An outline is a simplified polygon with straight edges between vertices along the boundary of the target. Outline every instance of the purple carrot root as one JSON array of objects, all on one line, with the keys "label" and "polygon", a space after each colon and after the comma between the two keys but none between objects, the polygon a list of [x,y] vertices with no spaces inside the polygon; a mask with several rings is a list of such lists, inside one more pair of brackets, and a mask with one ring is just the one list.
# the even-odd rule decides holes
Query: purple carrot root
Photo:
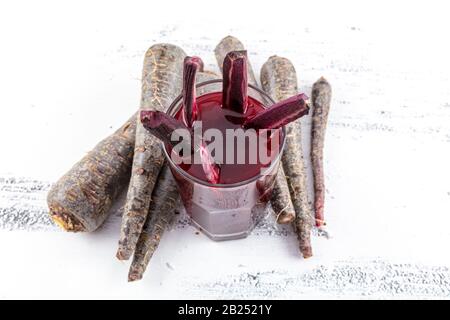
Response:
[{"label": "purple carrot root", "polygon": [[328,116],[331,100],[331,96],[332,92],[330,84],[322,77],[313,85],[312,92],[312,104],[313,108],[312,125],[312,140],[311,155],[314,179],[314,190],[315,198],[314,202],[316,226],[319,228],[325,225],[324,213],[325,187],[323,167],[323,155],[324,141]]},{"label": "purple carrot root", "polygon": [[[139,113],[137,120],[132,171],[122,218],[118,248],[116,256],[119,260],[128,260],[134,251],[139,235],[146,220],[151,200],[151,195],[157,180],[158,175],[164,163],[164,158],[159,141],[145,129],[141,123]],[[142,92],[140,110],[149,110],[165,111],[182,90],[182,78],[183,62],[186,55],[182,49],[170,44],[157,44],[148,49],[145,55],[142,77]]]},{"label": "purple carrot root", "polygon": [[150,260],[157,248],[161,238],[165,230],[175,215],[176,207],[179,197],[177,187],[167,164],[166,164],[159,175],[157,184],[152,194],[152,201],[150,205],[148,216],[138,240],[132,263],[129,270],[128,281],[134,281],[142,279],[144,273],[148,265]]},{"label": "purple carrot root", "polygon": [[[305,168],[305,163],[301,141],[302,131],[300,119],[286,125],[286,131],[285,148],[282,157],[282,165],[287,180],[287,184],[296,216],[293,225],[298,237],[299,248],[304,258],[308,258],[312,256],[312,248],[310,239],[313,215],[308,197],[307,186],[307,176]],[[285,58],[275,56],[271,56],[264,65],[261,70],[261,80],[262,86],[266,93],[273,97],[275,101],[281,101],[298,93],[297,75],[292,62]]]},{"label": "purple carrot root", "polygon": [[290,196],[289,189],[287,181],[284,170],[282,166],[280,166],[277,175],[272,193],[271,204],[274,212],[276,216],[277,223],[282,224],[286,224],[290,223],[294,221],[296,216],[292,201]]},{"label": "purple carrot root", "polygon": [[136,122],[136,113],[117,131],[97,144],[94,148],[53,185],[47,196],[47,201],[51,218],[63,229],[70,232],[91,232],[97,229],[105,220],[109,214],[111,207],[129,180],[135,143]]},{"label": "purple carrot root", "polygon": [[309,98],[304,94],[300,94],[288,98],[273,105],[264,111],[258,114],[254,117],[248,120],[243,124],[244,128],[263,129],[276,129],[288,124],[305,115],[309,113],[309,107],[305,101]]},{"label": "purple carrot root", "polygon": [[184,118],[187,126],[191,128],[198,115],[198,111],[196,103],[196,76],[197,72],[203,69],[203,61],[198,57],[186,57],[184,61],[183,78],[183,90],[182,94],[183,96]]},{"label": "purple carrot root", "polygon": [[244,51],[233,51],[228,53],[225,58],[223,64],[223,107],[227,109],[233,110],[241,114],[246,113],[248,97],[247,52],[243,50]]}]

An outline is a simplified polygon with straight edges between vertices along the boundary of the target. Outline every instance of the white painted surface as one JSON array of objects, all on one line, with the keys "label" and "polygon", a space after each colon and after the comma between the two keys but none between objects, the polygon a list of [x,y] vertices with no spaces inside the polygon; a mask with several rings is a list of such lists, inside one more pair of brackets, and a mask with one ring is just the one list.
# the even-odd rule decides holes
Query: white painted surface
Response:
[{"label": "white painted surface", "polygon": [[[198,3],[165,1],[157,5],[151,2],[42,2],[20,1],[0,5],[0,135],[1,142],[0,175],[9,179],[0,182],[0,250],[5,258],[0,266],[0,298],[226,298],[443,297],[450,297],[450,256],[448,252],[450,213],[450,81],[450,48],[446,40],[450,24],[446,16],[448,9],[443,4],[423,2],[368,3],[276,1],[272,3],[227,0],[226,5],[202,0]],[[128,264],[117,262],[114,257],[118,233],[118,217],[114,215],[105,227],[93,234],[65,234],[45,225],[45,189],[100,140],[110,133],[134,112],[138,105],[143,54],[155,42],[171,42],[182,46],[188,54],[201,55],[209,69],[217,70],[212,51],[219,40],[229,34],[239,37],[246,44],[255,72],[273,54],[289,57],[296,66],[302,91],[309,93],[312,83],[322,75],[330,79],[334,93],[325,150],[327,188],[326,213],[333,239],[313,238],[315,256],[306,262],[299,257],[294,236],[290,230],[281,233],[269,220],[245,240],[214,243],[181,221],[165,234],[143,281],[131,284],[126,283]],[[309,119],[304,119],[304,131],[309,131]]]}]

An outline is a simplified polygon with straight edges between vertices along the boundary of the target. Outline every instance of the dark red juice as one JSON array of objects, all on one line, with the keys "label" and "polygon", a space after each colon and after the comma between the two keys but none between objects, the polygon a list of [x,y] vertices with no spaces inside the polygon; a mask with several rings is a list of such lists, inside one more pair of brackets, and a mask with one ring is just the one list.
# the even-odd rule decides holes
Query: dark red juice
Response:
[{"label": "dark red juice", "polygon": [[[231,144],[227,141],[226,129],[242,129],[242,125],[245,120],[254,116],[264,110],[264,105],[252,97],[248,96],[248,106],[245,114],[238,113],[229,109],[222,108],[222,92],[214,92],[197,97],[197,107],[199,112],[197,121],[201,121],[203,133],[210,128],[218,129],[222,133],[223,141],[223,162],[220,166],[219,184],[232,184],[247,180],[259,175],[263,168],[270,166],[271,161],[262,163],[260,157],[256,155],[256,162],[251,163],[251,156],[255,157],[254,153],[258,154],[259,147],[255,150],[254,145],[250,144],[249,139],[245,139],[244,150],[238,148],[243,146],[238,144],[235,138],[234,143],[234,157],[234,161],[227,161],[226,157],[227,151],[227,144],[229,149]],[[208,183],[202,164],[181,164],[180,167],[185,171],[191,175]],[[262,145],[265,150],[260,151],[270,155],[271,144],[281,147],[280,131],[280,130],[276,130],[270,136],[266,143]],[[237,163],[237,154],[242,151],[245,155],[245,163]],[[182,107],[174,117],[183,121]],[[280,142],[279,144],[274,144],[274,139]],[[276,157],[278,152],[274,152],[273,158]],[[207,145],[211,141],[205,141]]]}]

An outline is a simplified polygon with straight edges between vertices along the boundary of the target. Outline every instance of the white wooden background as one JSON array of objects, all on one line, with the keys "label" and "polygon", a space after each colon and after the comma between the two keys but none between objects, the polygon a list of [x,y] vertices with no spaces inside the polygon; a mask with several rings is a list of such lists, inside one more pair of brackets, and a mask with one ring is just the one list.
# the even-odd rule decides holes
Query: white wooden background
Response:
[{"label": "white wooden background", "polygon": [[[360,2],[240,1],[229,0],[216,3],[208,1],[191,2],[109,1],[38,2],[19,1],[0,4],[0,243],[0,298],[382,298],[448,298],[450,294],[450,255],[448,250],[450,213],[450,59],[448,10],[442,2]],[[105,226],[93,234],[68,234],[57,230],[47,219],[45,197],[49,186],[102,138],[111,133],[138,108],[143,54],[155,42],[170,42],[182,46],[189,55],[201,55],[209,69],[217,70],[212,51],[219,40],[229,34],[236,36],[246,44],[255,72],[273,54],[289,57],[296,66],[302,91],[309,93],[313,82],[323,74],[332,83],[334,94],[326,139],[325,168],[327,185],[326,213],[332,240],[313,236],[314,257],[306,261],[300,259],[293,230],[278,228],[269,216],[248,239],[216,243],[197,233],[182,216],[164,236],[143,281],[127,284],[128,264],[115,260],[120,217],[114,212]],[[310,132],[310,118],[304,120],[304,132]],[[305,133],[305,150],[309,138]]]}]

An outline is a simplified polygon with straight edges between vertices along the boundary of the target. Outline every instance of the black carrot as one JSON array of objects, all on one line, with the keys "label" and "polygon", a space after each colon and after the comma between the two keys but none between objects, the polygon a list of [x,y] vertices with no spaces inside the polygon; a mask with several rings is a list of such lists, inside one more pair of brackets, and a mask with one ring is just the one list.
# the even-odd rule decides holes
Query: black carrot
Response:
[{"label": "black carrot", "polygon": [[136,115],[134,115],[117,131],[97,144],[93,149],[53,185],[47,196],[47,201],[51,218],[64,230],[74,232],[83,231],[90,232],[96,230],[105,220],[114,201],[126,185],[130,176],[134,148],[136,125]]},{"label": "black carrot", "polygon": [[296,216],[294,207],[290,196],[289,189],[287,181],[284,170],[282,166],[280,166],[277,175],[272,193],[271,201],[272,209],[276,215],[276,219],[279,224],[286,224],[290,223],[294,221]]},{"label": "black carrot", "polygon": [[[119,260],[128,260],[134,249],[147,216],[153,189],[164,161],[164,157],[159,141],[146,130],[138,119],[136,131],[135,149],[131,177],[122,222],[118,249],[116,255]],[[170,44],[158,44],[153,46],[146,52],[142,80],[143,94],[141,98],[141,110],[152,110],[165,111],[182,89],[182,74],[183,62],[186,55],[182,49]]]},{"label": "black carrot", "polygon": [[147,267],[150,260],[158,246],[164,231],[172,220],[175,213],[179,197],[178,190],[169,168],[166,164],[161,171],[156,185],[152,194],[152,200],[149,210],[149,214],[138,240],[132,263],[131,264],[128,276],[128,281],[135,281],[141,279]]},{"label": "black carrot", "polygon": [[324,141],[327,123],[327,120],[330,107],[332,91],[330,85],[326,79],[322,77],[313,85],[312,92],[312,104],[313,108],[312,127],[312,138],[311,155],[314,179],[314,189],[315,199],[314,203],[315,211],[315,218],[316,226],[320,228],[325,225],[324,213],[325,188],[323,166],[323,155]]},{"label": "black carrot", "polygon": [[[312,257],[312,250],[310,237],[312,222],[312,213],[308,199],[305,167],[301,142],[301,124],[299,119],[286,125],[286,139],[285,148],[282,158],[282,163],[287,180],[291,197],[296,213],[296,218],[294,222],[294,227],[298,236],[300,250],[304,258]],[[264,90],[277,101],[283,100],[291,96],[297,95],[298,90],[296,70],[289,59],[273,56],[264,64],[261,70],[261,82]]]}]

